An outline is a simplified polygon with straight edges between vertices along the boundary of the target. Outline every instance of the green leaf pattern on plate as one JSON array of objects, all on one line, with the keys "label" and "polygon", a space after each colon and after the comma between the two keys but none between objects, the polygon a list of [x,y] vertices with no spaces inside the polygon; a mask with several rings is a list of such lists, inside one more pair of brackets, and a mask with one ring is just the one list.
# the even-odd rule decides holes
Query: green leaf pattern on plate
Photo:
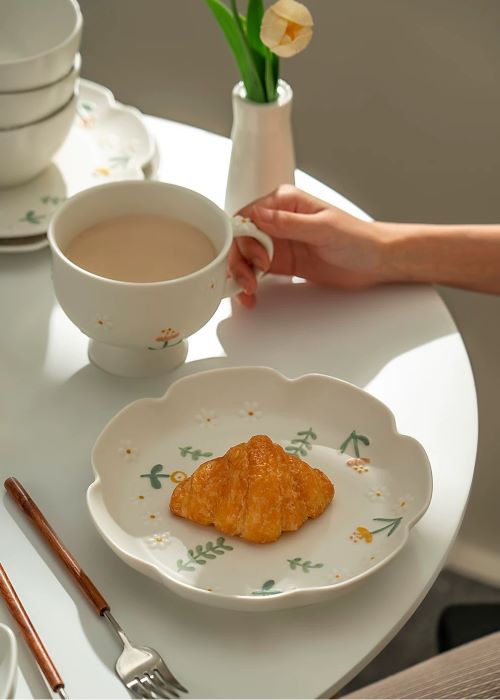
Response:
[{"label": "green leaf pattern on plate", "polygon": [[287,559],[291,569],[295,570],[300,567],[304,573],[309,573],[310,569],[321,568],[324,566],[323,563],[318,563],[314,564],[309,560],[305,560],[301,557],[297,557],[293,559]]},{"label": "green leaf pattern on plate", "polygon": [[286,451],[297,456],[306,457],[308,453],[312,448],[312,441],[317,440],[317,435],[310,427],[309,429],[297,432],[297,437],[291,440],[292,444],[286,447]]},{"label": "green leaf pattern on plate", "polygon": [[192,446],[188,446],[184,447],[179,447],[181,457],[187,457],[189,454],[194,462],[202,457],[210,458],[209,457],[213,456],[213,452],[203,452],[199,449],[193,449]]},{"label": "green leaf pattern on plate", "polygon": [[260,590],[254,591],[253,590],[252,595],[257,596],[264,596],[275,595],[283,592],[282,591],[274,589],[275,583],[274,579],[269,579],[263,583]]},{"label": "green leaf pattern on plate", "polygon": [[141,478],[148,478],[153,489],[160,489],[162,485],[160,479],[165,478],[169,478],[171,474],[161,473],[163,470],[163,464],[156,464],[151,469],[150,473],[140,475]]},{"label": "green leaf pattern on plate", "polygon": [[177,560],[177,571],[189,571],[191,572],[196,570],[196,565],[203,566],[210,560],[216,559],[216,556],[224,555],[226,551],[231,551],[234,549],[232,546],[225,544],[225,537],[218,537],[215,544],[211,541],[208,541],[204,546],[200,544],[193,549],[188,550],[189,557],[185,562],[181,559]]},{"label": "green leaf pattern on plate", "polygon": [[359,447],[358,443],[360,442],[367,446],[370,444],[369,438],[364,435],[358,433],[354,429],[347,438],[341,445],[339,449],[341,454],[345,452],[351,441],[353,446],[354,452],[356,457],[360,457]]}]

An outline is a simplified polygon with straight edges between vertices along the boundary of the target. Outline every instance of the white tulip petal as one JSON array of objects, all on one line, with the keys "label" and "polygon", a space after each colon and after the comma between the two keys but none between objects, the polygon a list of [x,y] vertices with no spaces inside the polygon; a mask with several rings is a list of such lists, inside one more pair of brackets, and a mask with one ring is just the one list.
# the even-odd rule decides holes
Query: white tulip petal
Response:
[{"label": "white tulip petal", "polygon": [[294,56],[305,48],[309,43],[312,37],[312,30],[309,28],[305,28],[309,31],[306,33],[302,33],[296,37],[293,41],[288,37],[283,39],[279,46],[272,48],[273,52],[280,57],[287,58]]},{"label": "white tulip petal", "polygon": [[282,39],[285,34],[288,24],[287,20],[280,17],[273,12],[272,8],[269,8],[265,13],[262,20],[260,34],[260,39],[264,45],[271,49],[280,44]]},{"label": "white tulip petal", "polygon": [[313,26],[313,21],[312,16],[308,8],[301,3],[294,0],[279,0],[269,8],[277,15],[294,24],[306,26]]}]

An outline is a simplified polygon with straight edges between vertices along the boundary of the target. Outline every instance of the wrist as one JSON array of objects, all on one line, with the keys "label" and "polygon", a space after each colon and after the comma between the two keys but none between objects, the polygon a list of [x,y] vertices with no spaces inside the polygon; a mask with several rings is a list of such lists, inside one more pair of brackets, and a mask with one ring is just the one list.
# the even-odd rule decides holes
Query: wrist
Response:
[{"label": "wrist", "polygon": [[410,282],[431,283],[435,281],[426,259],[427,253],[425,226],[418,224],[405,224],[381,222],[373,222],[379,251],[380,267],[380,273],[384,282]]}]

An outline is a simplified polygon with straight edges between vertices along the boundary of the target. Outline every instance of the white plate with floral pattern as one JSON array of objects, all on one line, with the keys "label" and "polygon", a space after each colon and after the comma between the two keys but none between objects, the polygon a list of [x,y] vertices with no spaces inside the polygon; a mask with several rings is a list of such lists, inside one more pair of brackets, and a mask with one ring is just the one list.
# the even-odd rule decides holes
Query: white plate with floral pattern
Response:
[{"label": "white plate with floral pattern", "polygon": [[[407,541],[411,527],[421,518],[431,501],[432,473],[425,451],[415,439],[397,433],[393,414],[380,401],[353,385],[331,377],[311,374],[291,381],[270,368],[244,367],[213,370],[192,375],[176,381],[161,399],[140,399],[125,408],[107,424],[94,446],[92,462],[96,478],[87,493],[88,506],[98,530],[114,551],[132,567],[158,580],[178,594],[204,604],[240,610],[268,610],[299,606],[330,599],[365,579],[395,556]],[[333,481],[336,491],[333,502],[319,518],[307,522],[296,532],[283,534],[275,543],[258,546],[172,515],[168,503],[175,485],[212,456],[222,455],[232,446],[258,434],[264,434],[324,473]]]},{"label": "white plate with floral pattern", "polygon": [[65,142],[48,168],[34,179],[19,186],[0,190],[0,252],[24,252],[47,246],[46,231],[50,218],[59,204],[73,194],[101,183],[127,179],[145,179],[156,157],[156,145],[145,125],[140,112],[135,108],[117,103],[109,89],[84,79],[79,82],[79,94],[75,122]]}]

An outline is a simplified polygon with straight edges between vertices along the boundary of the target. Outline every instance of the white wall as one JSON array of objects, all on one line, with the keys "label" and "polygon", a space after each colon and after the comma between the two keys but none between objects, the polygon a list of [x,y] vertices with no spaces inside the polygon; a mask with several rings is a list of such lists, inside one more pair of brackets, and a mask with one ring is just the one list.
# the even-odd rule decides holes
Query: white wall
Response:
[{"label": "white wall", "polygon": [[[306,52],[283,64],[283,75],[295,87],[294,124],[299,166],[345,194],[376,218],[444,222],[500,222],[500,2],[493,0],[306,0],[316,20],[316,35]],[[80,0],[85,19],[83,76],[108,85],[122,102],[135,104],[144,111],[182,121],[228,135],[231,123],[230,90],[237,76],[230,54],[203,0]],[[498,349],[500,342],[500,299],[443,288],[442,294],[464,336],[471,357],[479,394],[480,442],[475,485],[454,562],[465,567],[471,566],[500,584],[499,507],[500,479],[496,443],[500,420],[496,397],[500,395]],[[478,555],[477,544],[485,549]]]}]

